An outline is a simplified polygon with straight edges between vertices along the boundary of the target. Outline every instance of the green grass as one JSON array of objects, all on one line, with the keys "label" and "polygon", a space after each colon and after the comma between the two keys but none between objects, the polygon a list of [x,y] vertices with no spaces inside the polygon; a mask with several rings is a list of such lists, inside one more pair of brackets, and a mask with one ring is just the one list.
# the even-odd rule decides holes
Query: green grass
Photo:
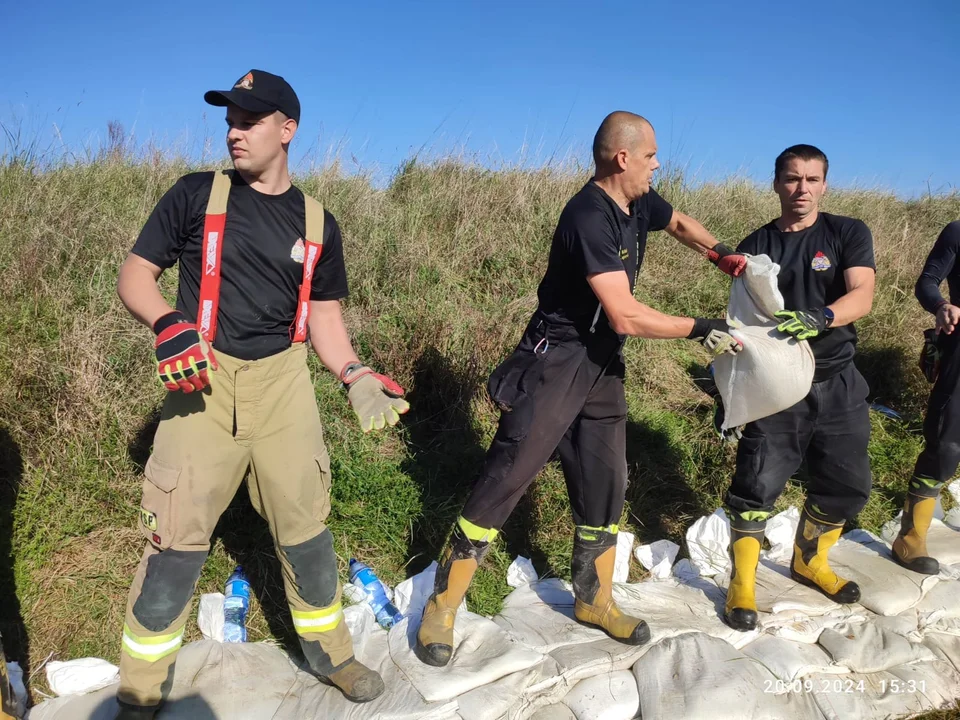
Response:
[{"label": "green grass", "polygon": [[[91,654],[117,661],[125,595],[142,547],[135,525],[142,473],[164,390],[152,375],[152,337],[126,315],[114,292],[117,269],[159,196],[189,167],[181,162],[112,154],[77,164],[63,163],[42,169],[10,156],[0,163],[0,625],[8,655],[35,669],[50,652],[59,659]],[[360,356],[407,387],[412,409],[397,430],[363,436],[334,378],[311,359],[334,477],[331,517],[343,577],[350,556],[366,560],[391,584],[421,569],[436,557],[480,467],[497,419],[483,389],[488,372],[513,347],[535,302],[554,224],[563,205],[587,178],[580,173],[553,171],[487,170],[452,161],[425,165],[409,161],[383,190],[330,168],[296,180],[335,214],[343,230],[351,294],[344,313]],[[904,413],[902,424],[875,416],[870,450],[876,488],[858,523],[874,532],[898,510],[920,443],[918,429],[929,387],[914,366],[922,331],[931,324],[912,296],[913,283],[939,229],[960,215],[960,195],[903,200],[878,191],[836,191],[827,196],[826,210],[864,218],[875,235],[879,275],[874,311],[860,323],[862,353],[857,359],[875,399]],[[691,521],[719,506],[733,469],[733,449],[717,444],[710,429],[711,403],[692,381],[703,375],[706,355],[689,343],[633,340],[627,343],[629,488],[623,524],[644,542],[664,537],[680,542]],[[571,518],[559,466],[551,462],[524,498],[469,593],[468,602],[479,613],[496,613],[506,592],[505,571],[514,554],[530,555],[540,573],[569,578]],[[201,592],[218,591],[237,561],[249,568],[258,600],[251,615],[250,636],[290,643],[292,636],[270,536],[242,489],[219,525],[200,583]],[[728,280],[663,233],[650,238],[637,296],[662,311],[713,316],[724,312]],[[678,208],[703,221],[719,238],[731,244],[778,213],[774,194],[738,179],[691,188],[675,173],[661,181],[661,192]],[[778,507],[803,501],[800,484],[790,484]],[[161,285],[168,294],[175,290],[175,273],[167,273]]]}]

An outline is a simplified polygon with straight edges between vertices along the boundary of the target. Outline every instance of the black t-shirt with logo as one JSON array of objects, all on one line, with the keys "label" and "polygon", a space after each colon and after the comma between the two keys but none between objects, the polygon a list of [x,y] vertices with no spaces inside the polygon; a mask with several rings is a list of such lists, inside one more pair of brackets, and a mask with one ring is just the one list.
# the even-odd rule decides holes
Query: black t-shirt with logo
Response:
[{"label": "black t-shirt with logo", "polygon": [[[303,192],[293,186],[278,196],[256,192],[235,173],[229,195],[221,258],[221,279],[215,349],[244,360],[257,360],[280,352],[291,345],[290,327],[294,320],[303,273],[305,208]],[[165,269],[180,263],[177,308],[195,323],[198,314],[204,218],[213,180],[212,171],[185,175],[162,197],[141,232],[131,252]],[[311,284],[311,300],[335,300],[348,296],[341,233],[333,215],[325,211],[322,251]]]},{"label": "black t-shirt with logo", "polygon": [[[782,232],[773,221],[756,230],[739,244],[738,251],[752,255],[764,254],[780,265],[778,285],[787,310],[803,310],[821,308],[831,304],[848,293],[843,271],[856,267],[875,268],[872,233],[861,220],[821,212],[813,225],[798,232]],[[816,363],[814,381],[819,382],[839,372],[854,357],[857,335],[853,323],[840,327],[830,328],[809,341]]]},{"label": "black t-shirt with logo", "polygon": [[[547,269],[538,289],[540,315],[549,323],[575,326],[583,331],[591,326],[600,303],[587,281],[587,275],[621,270],[626,272],[632,293],[644,256],[648,232],[665,229],[674,214],[671,205],[652,189],[631,204],[629,215],[593,181],[586,184],[567,204],[561,214],[553,239]],[[605,315],[602,311],[595,327],[596,332],[613,333]]]}]

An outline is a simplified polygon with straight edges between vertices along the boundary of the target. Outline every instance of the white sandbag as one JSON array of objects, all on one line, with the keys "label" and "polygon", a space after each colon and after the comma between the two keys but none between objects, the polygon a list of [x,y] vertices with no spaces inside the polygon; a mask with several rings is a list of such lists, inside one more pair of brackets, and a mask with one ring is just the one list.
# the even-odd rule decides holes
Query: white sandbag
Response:
[{"label": "white sandbag", "polygon": [[941,579],[939,583],[930,590],[916,606],[908,611],[916,620],[918,629],[922,633],[932,632],[947,633],[953,635],[960,635],[960,581],[951,579],[947,580]]},{"label": "white sandbag", "polygon": [[808,343],[790,338],[776,330],[775,312],[784,309],[783,297],[777,286],[777,278],[780,268],[765,255],[749,256],[745,272],[733,281],[727,312],[727,321],[733,329],[731,333],[744,344],[742,349],[737,355],[723,354],[713,361],[714,379],[724,404],[725,415],[723,429],[728,429],[768,416],[792,406],[804,398],[810,391],[816,363]]},{"label": "white sandbag", "polygon": [[875,673],[906,663],[935,660],[933,653],[923,645],[909,642],[905,637],[890,630],[877,623],[869,622],[850,624],[832,629],[825,629],[819,637],[818,644],[826,650],[835,663],[846,667],[855,673]]},{"label": "white sandbag", "polygon": [[89,657],[64,662],[58,661],[49,661],[46,666],[46,676],[49,687],[56,695],[81,694],[91,692],[110,685],[119,680],[119,668],[103,659]]},{"label": "white sandbag", "polygon": [[662,539],[646,545],[640,545],[635,548],[634,554],[637,560],[644,568],[648,570],[653,578],[662,579],[670,577],[673,565],[680,548],[677,544],[669,540]]},{"label": "white sandbag", "polygon": [[[725,596],[716,585],[704,579],[683,583],[673,579],[614,585],[614,597],[623,611],[646,620],[650,628],[652,642],[686,632],[703,632],[725,640],[739,647],[756,638],[758,631],[743,633],[732,629],[721,620]],[[567,584],[552,578],[513,591],[504,602],[503,609],[493,620],[518,641],[541,652],[556,656],[555,649],[607,639],[601,630],[582,626],[573,619],[573,596]]]},{"label": "white sandbag", "polygon": [[827,675],[814,675],[804,681],[812,688],[811,694],[823,716],[830,720],[867,720],[905,717],[942,708],[952,707],[960,693],[960,678],[950,664],[942,661],[903,665],[888,671],[869,674],[853,674],[845,676]]},{"label": "white sandbag", "polygon": [[792,559],[795,535],[799,523],[800,511],[796,506],[792,506],[786,510],[770,517],[765,525],[765,536],[771,546],[769,551],[765,551],[767,559],[788,564]]},{"label": "white sandbag", "polygon": [[937,633],[939,632],[930,632],[924,637],[923,644],[927,647],[931,649],[938,658],[952,664],[955,669],[960,671],[960,635]]},{"label": "white sandbag", "polygon": [[522,556],[516,557],[508,568],[507,575],[507,583],[510,587],[517,588],[523,585],[537,581],[539,577],[530,559]]},{"label": "white sandbag", "polygon": [[811,696],[801,693],[776,693],[782,682],[771,672],[727,643],[701,633],[690,633],[665,640],[652,648],[633,667],[640,699],[640,716],[645,720],[741,720],[745,718],[822,718]]},{"label": "white sandbag", "polygon": [[546,698],[539,702],[541,694],[535,687],[548,679],[557,679],[561,671],[557,664],[551,657],[547,656],[541,662],[529,669],[507,675],[496,681],[467,692],[457,697],[458,714],[462,720],[511,720],[515,718],[525,718],[533,712],[535,708],[548,702]]},{"label": "white sandbag", "polygon": [[565,697],[564,702],[573,712],[578,720],[632,720],[636,715],[639,705],[639,698],[636,681],[631,671],[622,670],[605,675],[598,676],[580,681]]},{"label": "white sandbag", "polygon": [[696,565],[692,563],[690,559],[686,558],[682,558],[672,567],[672,575],[682,582],[691,582],[701,578],[700,572]]},{"label": "white sandbag", "polygon": [[690,559],[702,576],[709,577],[729,571],[730,565],[729,553],[730,533],[730,523],[723,510],[718,508],[714,513],[696,520],[687,531],[685,536]]},{"label": "white sandbag", "polygon": [[573,712],[567,705],[561,703],[557,703],[539,708],[534,714],[530,716],[530,720],[577,720],[576,716]]},{"label": "white sandbag", "polygon": [[815,673],[838,674],[845,674],[850,672],[849,668],[838,664],[818,645],[792,641],[771,635],[762,635],[741,649],[746,656],[754,659],[778,678],[784,682],[784,692],[796,680]]},{"label": "white sandbag", "polygon": [[531,668],[544,659],[541,653],[512,641],[510,637],[493,621],[465,611],[456,613],[453,654],[449,663],[441,668],[426,665],[416,657],[413,650],[421,617],[407,617],[389,632],[388,643],[391,658],[406,678],[420,693],[427,702],[437,702],[451,699],[476,688],[496,681],[506,675]]},{"label": "white sandbag", "polygon": [[[837,604],[818,591],[798,583],[791,578],[789,567],[762,558],[758,565],[755,584],[756,603],[759,611],[773,614],[790,611],[798,611],[811,616],[822,615],[838,607]],[[726,592],[729,585],[730,577],[729,572],[714,577],[714,581]]]},{"label": "white sandbag", "polygon": [[218,593],[201,594],[197,619],[197,623],[204,638],[223,643],[224,613],[224,594]]},{"label": "white sandbag", "polygon": [[842,537],[835,547],[830,550],[829,559],[831,566],[837,574],[858,584],[861,591],[860,604],[879,615],[896,615],[917,604],[926,592],[940,580],[937,576],[924,576],[906,569],[893,561],[889,547],[879,539],[864,530],[855,530]]},{"label": "white sandbag", "polygon": [[7,673],[14,700],[14,712],[16,717],[23,717],[26,711],[27,697],[27,693],[23,677],[23,671],[18,662],[7,662]]},{"label": "white sandbag", "polygon": [[946,487],[946,491],[951,497],[953,501],[953,506],[951,510],[947,512],[944,518],[944,523],[955,529],[960,530],[960,479],[951,481]]},{"label": "white sandbag", "polygon": [[953,565],[960,564],[960,532],[941,521],[934,519],[931,523],[926,540],[928,553],[943,565]]},{"label": "white sandbag", "polygon": [[[809,644],[816,643],[824,629],[836,627],[845,623],[864,622],[868,619],[867,611],[859,605],[847,606],[842,605],[824,615],[812,616],[804,612],[793,610],[768,615],[761,613],[759,619],[759,628],[765,633],[791,641]],[[869,617],[877,617],[871,613]]]},{"label": "white sandbag", "polygon": [[628,579],[630,560],[635,539],[634,534],[620,530],[617,535],[617,544],[615,552],[615,560],[613,576],[613,582],[625,583]]}]

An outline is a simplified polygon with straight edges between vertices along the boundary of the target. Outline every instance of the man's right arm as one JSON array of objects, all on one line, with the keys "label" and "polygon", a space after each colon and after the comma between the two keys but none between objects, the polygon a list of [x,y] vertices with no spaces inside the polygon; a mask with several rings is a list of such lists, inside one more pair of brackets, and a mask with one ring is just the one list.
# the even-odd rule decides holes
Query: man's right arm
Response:
[{"label": "man's right arm", "polygon": [[160,292],[157,281],[164,269],[131,252],[127,257],[120,269],[117,286],[118,295],[126,308],[138,321],[152,329],[158,319],[174,311]]},{"label": "man's right arm", "polygon": [[937,316],[937,328],[951,335],[960,320],[960,309],[950,303],[942,297],[939,287],[943,280],[953,269],[960,244],[960,220],[947,225],[940,234],[928,257],[915,286],[915,295],[923,308]]},{"label": "man's right arm", "polygon": [[675,339],[688,337],[694,327],[694,319],[667,315],[637,301],[630,292],[628,276],[625,271],[613,271],[588,275],[587,280],[600,302],[612,328],[617,334],[653,339]]}]

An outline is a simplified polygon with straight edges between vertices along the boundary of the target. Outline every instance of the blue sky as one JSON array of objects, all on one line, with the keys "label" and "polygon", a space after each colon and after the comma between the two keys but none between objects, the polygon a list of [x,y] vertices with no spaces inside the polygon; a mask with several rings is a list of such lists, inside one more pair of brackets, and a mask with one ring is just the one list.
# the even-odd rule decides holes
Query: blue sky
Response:
[{"label": "blue sky", "polygon": [[139,140],[200,153],[206,137],[217,154],[223,146],[223,111],[203,104],[204,90],[228,87],[252,67],[286,76],[300,96],[304,111],[293,158],[302,166],[338,149],[348,170],[358,167],[386,175],[411,154],[462,152],[481,161],[538,164],[574,156],[585,158],[595,129],[607,111],[625,109],[645,114],[656,126],[662,159],[683,166],[697,179],[715,180],[737,173],[767,183],[775,155],[790,143],[816,143],[830,156],[832,184],[888,188],[907,195],[960,189],[960,2],[950,0],[805,2],[673,0],[516,2],[262,2],[70,3],[53,0],[41,6],[2,0],[4,79],[0,87],[0,121],[49,147],[80,148],[103,140],[107,121],[118,121]]}]

